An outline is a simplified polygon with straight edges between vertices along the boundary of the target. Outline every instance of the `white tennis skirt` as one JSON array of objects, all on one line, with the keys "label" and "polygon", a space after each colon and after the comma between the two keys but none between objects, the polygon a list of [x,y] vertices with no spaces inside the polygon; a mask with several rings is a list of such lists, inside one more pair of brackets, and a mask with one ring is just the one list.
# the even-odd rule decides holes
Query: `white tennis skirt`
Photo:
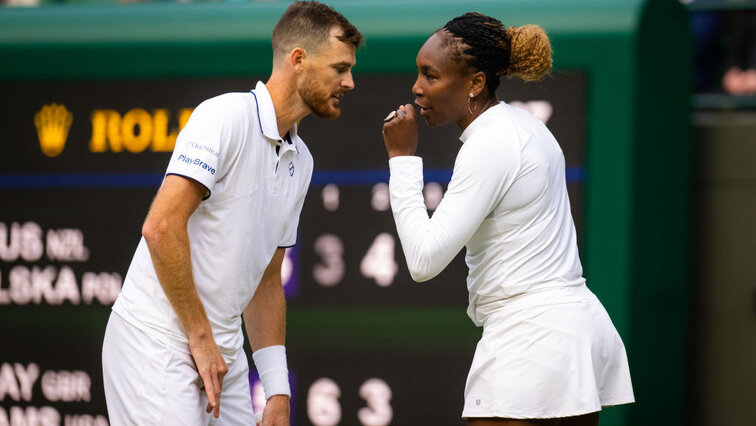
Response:
[{"label": "white tennis skirt", "polygon": [[600,411],[602,406],[618,405],[634,402],[634,398],[625,348],[606,311],[593,293],[583,286],[528,295],[515,303],[505,304],[486,320],[482,337],[477,346],[465,389],[464,418],[491,417],[520,419],[529,418],[553,418],[574,416]]}]

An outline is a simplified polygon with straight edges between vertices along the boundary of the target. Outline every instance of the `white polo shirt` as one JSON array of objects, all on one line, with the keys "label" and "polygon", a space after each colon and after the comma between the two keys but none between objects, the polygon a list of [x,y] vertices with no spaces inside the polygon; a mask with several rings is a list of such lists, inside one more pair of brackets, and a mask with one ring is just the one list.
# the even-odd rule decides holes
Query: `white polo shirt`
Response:
[{"label": "white polo shirt", "polygon": [[483,113],[468,126],[460,137],[463,143],[458,154],[448,189],[432,217],[428,217],[423,198],[422,158],[413,156],[394,157],[390,161],[390,196],[397,229],[410,272],[416,281],[426,281],[441,272],[463,247],[467,247],[466,261],[469,271],[467,282],[470,303],[468,314],[477,325],[482,325],[488,315],[509,299],[523,294],[584,284],[566,186],[564,156],[557,142],[544,124],[525,111],[502,102]]},{"label": "white polo shirt", "polygon": [[[296,125],[286,137],[279,136],[273,102],[264,84],[259,81],[254,91],[243,93],[229,93],[206,100],[196,108],[184,129],[180,132],[166,174],[180,175],[198,182],[207,188],[207,196],[188,220],[193,277],[201,300],[207,313],[217,345],[227,361],[244,342],[241,327],[241,314],[253,296],[263,274],[277,248],[293,246],[296,241],[298,221],[313,170],[312,156],[303,141],[298,137]],[[188,350],[186,333],[158,281],[145,240],[141,238],[124,282],[122,291],[112,309],[133,325],[158,337],[166,336]]]}]

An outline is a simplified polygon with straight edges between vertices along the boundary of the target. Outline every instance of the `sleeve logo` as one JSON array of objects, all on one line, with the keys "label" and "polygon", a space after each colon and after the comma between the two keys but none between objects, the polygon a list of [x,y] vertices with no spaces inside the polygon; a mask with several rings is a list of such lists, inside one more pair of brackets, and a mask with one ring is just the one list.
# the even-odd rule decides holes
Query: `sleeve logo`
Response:
[{"label": "sleeve logo", "polygon": [[178,156],[177,161],[179,161],[187,164],[191,164],[203,169],[207,171],[212,175],[214,175],[216,171],[212,166],[198,158],[194,159],[183,154]]}]

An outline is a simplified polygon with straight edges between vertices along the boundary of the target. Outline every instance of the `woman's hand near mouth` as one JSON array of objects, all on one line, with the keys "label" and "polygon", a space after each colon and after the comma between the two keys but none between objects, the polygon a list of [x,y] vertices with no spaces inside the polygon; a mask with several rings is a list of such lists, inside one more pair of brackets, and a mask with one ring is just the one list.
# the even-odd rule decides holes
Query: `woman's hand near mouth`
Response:
[{"label": "woman's hand near mouth", "polygon": [[415,155],[418,141],[418,134],[415,109],[410,103],[399,107],[393,116],[389,115],[384,123],[382,132],[387,152],[390,158],[397,156],[410,156]]}]

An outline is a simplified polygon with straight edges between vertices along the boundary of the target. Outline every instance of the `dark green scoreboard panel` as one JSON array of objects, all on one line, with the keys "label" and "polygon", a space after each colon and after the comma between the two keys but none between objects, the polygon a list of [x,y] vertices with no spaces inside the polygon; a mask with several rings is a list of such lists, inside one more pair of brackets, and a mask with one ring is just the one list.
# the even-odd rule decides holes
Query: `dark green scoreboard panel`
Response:
[{"label": "dark green scoreboard panel", "polygon": [[[630,408],[605,409],[601,424],[626,425],[652,414],[668,424],[683,424],[684,309],[683,254],[674,251],[685,245],[684,216],[671,225],[662,217],[678,215],[687,190],[678,174],[686,173],[686,152],[676,152],[685,136],[678,111],[668,112],[661,134],[639,135],[649,131],[638,72],[639,28],[656,17],[679,19],[676,7],[636,2],[569,2],[571,7],[548,1],[525,4],[381,1],[333,3],[367,36],[355,70],[356,89],[342,100],[342,117],[335,122],[306,117],[299,131],[313,153],[316,168],[301,218],[297,245],[287,251],[283,274],[289,307],[287,340],[292,384],[293,425],[380,425],[459,424],[466,373],[480,332],[465,316],[467,297],[463,253],[438,277],[421,285],[410,280],[388,205],[388,164],[380,132],[382,116],[399,104],[413,101],[414,55],[428,34],[447,20],[470,9],[492,14],[508,25],[539,23],[550,33],[555,48],[555,74],[539,85],[504,80],[499,98],[517,103],[545,121],[561,144],[566,157],[568,187],[589,286],[600,296],[627,344],[639,403]],[[286,6],[285,2],[241,4],[216,4],[52,7],[25,11],[0,10],[1,165],[0,170],[0,424],[107,424],[99,357],[105,323],[139,238],[141,224],[162,177],[176,134],[198,102],[223,92],[249,90],[270,71],[269,33]],[[429,129],[422,124],[420,154],[425,159],[425,200],[431,212],[448,184],[459,141],[455,128]],[[650,221],[638,207],[653,197],[657,172],[670,173],[663,181],[678,193],[671,199],[654,200],[655,216]],[[675,92],[645,107],[663,109],[681,99],[684,93],[670,81],[663,90]],[[664,137],[666,146],[652,148],[658,157],[677,160],[663,165],[645,161],[644,150]],[[649,346],[662,339],[674,366],[670,371]],[[671,251],[663,267],[646,260],[650,249]],[[653,400],[661,383],[669,390],[664,412]],[[250,377],[255,406],[263,402],[254,370]],[[666,232],[663,246],[643,240],[662,231]]]},{"label": "dark green scoreboard panel", "polygon": [[[6,154],[20,161],[7,164],[1,234],[0,305],[11,312],[65,324],[78,316],[103,315],[117,294],[140,233],[141,224],[171,153],[162,141],[174,139],[185,113],[206,98],[219,93],[249,90],[258,77],[239,79],[166,80],[16,83],[3,88],[15,118],[8,126],[7,137],[18,142],[7,147]],[[389,207],[387,160],[380,133],[383,113],[397,103],[408,101],[413,74],[358,76],[358,88],[343,101],[344,116],[334,123],[307,117],[299,131],[309,144],[317,165],[302,216],[297,246],[288,250],[283,275],[291,315],[314,309],[332,309],[346,328],[354,319],[345,309],[391,314],[409,309],[418,311],[403,318],[407,326],[437,309],[465,311],[466,297],[464,256],[460,255],[441,276],[425,284],[413,284],[405,265]],[[357,422],[360,394],[396,395],[385,401],[395,424],[414,424],[422,416],[436,423],[458,417],[466,370],[474,347],[474,338],[444,350],[407,347],[409,335],[368,348],[350,341],[321,345],[298,341],[295,328],[289,342],[296,415],[319,425],[332,416],[325,390],[343,386],[343,397],[332,399],[343,408],[343,423]],[[550,125],[568,153],[570,183],[576,219],[582,218],[582,161],[585,115],[583,78],[580,73],[559,73],[537,87],[505,81],[501,94],[531,109]],[[68,367],[87,379],[89,400],[79,401],[87,414],[103,414],[99,366],[93,359],[101,340],[102,317],[90,335],[79,337],[79,351],[70,351],[69,338],[57,343],[59,329],[54,324],[35,333],[34,342],[60,345],[53,357],[68,360]],[[461,145],[453,128],[423,131],[423,154],[426,164],[426,199],[430,209],[437,205],[450,178],[455,152]],[[50,357],[36,345],[19,345],[20,353],[10,360],[26,360],[42,369],[51,368]],[[432,405],[441,401],[445,409],[423,414],[415,404]],[[53,406],[63,416],[78,414],[73,404]],[[59,123],[70,123],[65,138],[53,140]],[[326,335],[339,332],[330,324],[317,332]],[[43,391],[42,400],[25,402],[43,404],[50,400]],[[386,330],[405,325],[395,321]],[[366,333],[358,338],[368,340],[373,337]]]}]

